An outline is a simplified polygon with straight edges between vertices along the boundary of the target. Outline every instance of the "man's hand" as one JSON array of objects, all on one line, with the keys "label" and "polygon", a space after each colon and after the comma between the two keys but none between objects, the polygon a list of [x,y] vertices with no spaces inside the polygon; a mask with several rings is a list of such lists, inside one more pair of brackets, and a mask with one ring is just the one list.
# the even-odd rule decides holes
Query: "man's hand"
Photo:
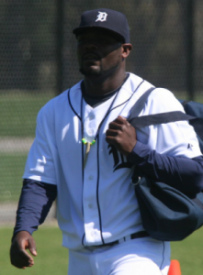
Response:
[{"label": "man's hand", "polygon": [[11,264],[15,266],[16,267],[24,269],[27,267],[30,267],[34,265],[34,261],[32,257],[26,250],[27,248],[33,256],[37,256],[36,248],[34,239],[33,238],[27,231],[21,231],[17,233],[12,242],[12,244],[10,250],[10,256]]},{"label": "man's hand", "polygon": [[113,145],[123,154],[127,156],[133,149],[136,144],[137,140],[135,128],[124,118],[118,115],[117,119],[116,119],[109,124],[109,128],[106,132],[106,140],[109,144]]}]

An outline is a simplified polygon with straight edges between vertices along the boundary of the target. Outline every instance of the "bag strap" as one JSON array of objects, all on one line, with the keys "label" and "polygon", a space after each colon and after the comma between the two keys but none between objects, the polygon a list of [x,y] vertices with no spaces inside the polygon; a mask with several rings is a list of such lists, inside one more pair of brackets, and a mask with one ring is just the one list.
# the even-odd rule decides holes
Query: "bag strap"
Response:
[{"label": "bag strap", "polygon": [[143,95],[140,96],[140,97],[136,102],[133,107],[132,106],[130,117],[129,115],[128,121],[133,118],[137,116],[138,116],[138,115],[142,110],[143,109],[148,97],[151,93],[151,92],[157,88],[154,87],[149,88]]},{"label": "bag strap", "polygon": [[195,130],[200,138],[203,139],[203,119],[186,114],[180,111],[176,111],[161,113],[143,116],[138,117],[138,116],[142,109],[143,109],[148,97],[151,93],[151,92],[157,88],[153,87],[149,89],[138,99],[138,100],[132,108],[128,120],[135,128],[139,128],[148,126],[172,122],[181,121],[189,121],[191,125],[195,128]]},{"label": "bag strap", "polygon": [[128,120],[135,128],[146,127],[146,126],[159,124],[173,122],[178,121],[182,121],[189,120],[189,121],[194,119],[195,118],[191,116],[184,113],[180,111],[174,111],[170,112],[160,113],[156,114],[130,118],[130,120]]}]

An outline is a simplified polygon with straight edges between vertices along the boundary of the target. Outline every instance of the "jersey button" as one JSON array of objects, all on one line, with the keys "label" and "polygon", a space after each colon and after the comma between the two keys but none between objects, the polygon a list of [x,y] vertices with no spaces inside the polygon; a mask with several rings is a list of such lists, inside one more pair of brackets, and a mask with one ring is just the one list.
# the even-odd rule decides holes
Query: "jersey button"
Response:
[{"label": "jersey button", "polygon": [[94,135],[93,134],[93,130],[91,129],[87,129],[87,134],[90,136]]},{"label": "jersey button", "polygon": [[89,202],[88,206],[91,210],[93,207],[94,206],[90,203]]},{"label": "jersey button", "polygon": [[91,174],[88,178],[89,180],[93,180],[93,176]]},{"label": "jersey button", "polygon": [[89,116],[89,120],[93,120],[95,117],[94,113],[90,113]]}]

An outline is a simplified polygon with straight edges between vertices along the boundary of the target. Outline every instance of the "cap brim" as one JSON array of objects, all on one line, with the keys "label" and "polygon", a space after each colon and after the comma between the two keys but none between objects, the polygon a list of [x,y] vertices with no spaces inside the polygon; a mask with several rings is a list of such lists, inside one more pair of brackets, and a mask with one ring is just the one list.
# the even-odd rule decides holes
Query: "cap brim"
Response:
[{"label": "cap brim", "polygon": [[115,38],[116,39],[120,41],[125,42],[125,41],[124,37],[119,34],[118,33],[114,31],[109,29],[108,27],[108,29],[104,27],[94,26],[83,26],[85,27],[80,27],[76,28],[73,30],[73,34],[77,35],[76,36],[86,31],[91,30],[102,30],[106,33],[108,33],[114,36]]}]

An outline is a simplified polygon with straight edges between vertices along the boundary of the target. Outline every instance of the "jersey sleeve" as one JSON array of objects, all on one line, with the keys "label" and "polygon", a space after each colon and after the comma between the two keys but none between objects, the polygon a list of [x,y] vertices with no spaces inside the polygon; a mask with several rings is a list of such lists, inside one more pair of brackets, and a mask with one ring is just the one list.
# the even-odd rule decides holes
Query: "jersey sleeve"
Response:
[{"label": "jersey sleeve", "polygon": [[[152,149],[157,151],[158,153],[165,154],[172,156],[184,156],[189,158],[193,158],[201,155],[201,153],[197,136],[192,126],[186,121],[177,121],[179,122],[174,122],[146,127],[145,129],[141,129],[142,132],[145,132],[145,136],[138,134],[138,140],[148,145]],[[165,89],[160,88],[154,90],[149,97],[144,109],[141,115],[145,115],[162,113],[176,111],[180,111],[184,112],[183,106],[181,104],[175,97],[171,92]]]},{"label": "jersey sleeve", "polygon": [[163,154],[158,154],[155,150],[151,150],[145,145],[139,142],[138,141],[133,150],[128,157],[128,161],[134,165],[135,167],[136,176],[140,177],[145,176],[157,181],[162,181],[172,186],[177,188],[189,196],[193,197],[199,192],[203,191],[203,155],[192,159],[186,157],[178,156],[170,156]]},{"label": "jersey sleeve", "polygon": [[23,182],[23,185],[19,202],[17,211],[16,222],[14,229],[13,236],[20,231],[26,231],[32,234],[36,230],[37,230],[39,225],[43,223],[48,213],[53,202],[56,198],[57,194],[57,187],[54,185],[41,182],[30,180],[25,179]]},{"label": "jersey sleeve", "polygon": [[56,178],[55,165],[56,149],[54,128],[54,124],[53,109],[49,107],[49,103],[48,106],[46,105],[41,109],[37,117],[36,135],[33,143],[29,152],[26,163],[24,172],[23,177],[24,178],[51,184],[56,184]]}]

